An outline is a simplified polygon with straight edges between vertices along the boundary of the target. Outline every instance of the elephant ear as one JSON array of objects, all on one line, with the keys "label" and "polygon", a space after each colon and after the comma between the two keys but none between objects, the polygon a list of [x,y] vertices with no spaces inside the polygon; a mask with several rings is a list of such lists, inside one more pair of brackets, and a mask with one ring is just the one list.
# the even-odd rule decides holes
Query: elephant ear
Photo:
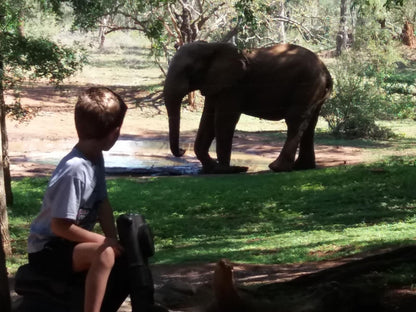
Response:
[{"label": "elephant ear", "polygon": [[219,93],[225,89],[233,87],[244,75],[247,63],[245,57],[234,46],[226,44],[219,44],[214,51],[215,51],[212,55],[209,65],[207,69],[204,81],[200,89],[202,95],[213,95]]}]

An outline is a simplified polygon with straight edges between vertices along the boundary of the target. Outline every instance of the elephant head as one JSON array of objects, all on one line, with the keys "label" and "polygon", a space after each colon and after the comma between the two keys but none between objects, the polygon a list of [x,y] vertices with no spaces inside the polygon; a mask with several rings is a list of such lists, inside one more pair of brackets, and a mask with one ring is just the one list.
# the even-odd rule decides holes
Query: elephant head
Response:
[{"label": "elephant head", "polygon": [[246,62],[245,58],[234,46],[227,44],[215,44],[203,42],[195,42],[181,47],[175,55],[170,64],[164,87],[164,97],[169,119],[169,131],[170,147],[173,154],[177,157],[182,156],[185,151],[179,147],[180,117],[182,98],[191,91],[200,90],[203,96],[212,95],[220,92],[224,89],[233,86],[244,74],[246,67]]}]

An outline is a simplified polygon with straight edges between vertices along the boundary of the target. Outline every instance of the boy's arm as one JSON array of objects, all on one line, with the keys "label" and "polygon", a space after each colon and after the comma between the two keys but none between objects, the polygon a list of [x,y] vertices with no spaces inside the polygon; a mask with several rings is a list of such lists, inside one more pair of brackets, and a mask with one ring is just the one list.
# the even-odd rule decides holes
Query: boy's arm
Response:
[{"label": "boy's arm", "polygon": [[115,252],[117,257],[123,252],[123,248],[118,241],[117,236],[117,232],[114,219],[113,211],[109,201],[107,197],[100,204],[98,212],[98,216],[99,222],[106,238],[106,242],[111,245]]},{"label": "boy's arm", "polygon": [[65,239],[76,242],[89,242],[102,243],[105,241],[106,237],[100,234],[86,230],[74,224],[72,220],[59,218],[53,218],[51,222],[51,228],[54,234]]},{"label": "boy's arm", "polygon": [[65,239],[76,242],[81,243],[91,242],[100,244],[112,247],[117,257],[122,253],[123,249],[116,239],[112,237],[107,237],[97,233],[89,231],[78,226],[74,224],[72,220],[56,218],[52,218],[51,227],[54,234]]},{"label": "boy's arm", "polygon": [[102,230],[107,238],[110,238],[117,239],[117,231],[115,226],[115,222],[112,208],[109,201],[107,197],[101,202],[98,212],[99,223],[100,223]]}]

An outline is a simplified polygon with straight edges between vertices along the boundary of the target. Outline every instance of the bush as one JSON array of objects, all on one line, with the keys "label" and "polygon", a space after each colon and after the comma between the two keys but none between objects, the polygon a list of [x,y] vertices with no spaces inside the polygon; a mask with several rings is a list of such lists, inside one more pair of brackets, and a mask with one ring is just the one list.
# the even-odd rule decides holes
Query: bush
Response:
[{"label": "bush", "polygon": [[350,53],[346,53],[337,59],[336,63],[332,68],[331,72],[334,79],[334,91],[331,99],[326,102],[321,111],[321,114],[328,123],[330,129],[334,135],[349,138],[363,138],[370,137],[375,139],[379,136],[385,138],[386,136],[381,128],[376,125],[375,121],[378,114],[387,105],[384,95],[384,91],[375,84],[375,79],[371,79],[362,74],[363,64],[360,58],[355,57]]},{"label": "bush", "polygon": [[321,114],[327,122],[333,134],[348,138],[361,138],[384,139],[392,136],[392,132],[385,128],[380,127],[376,124],[376,120],[389,120],[401,118],[413,118],[415,105],[413,96],[415,77],[414,73],[407,73],[398,70],[398,63],[404,65],[397,43],[393,41],[392,37],[388,30],[362,23],[361,27],[357,26],[352,49],[342,54],[331,68],[331,72],[334,79],[334,90],[332,98],[324,105]]},{"label": "bush", "polygon": [[407,70],[406,60],[403,59],[402,54],[401,43],[394,40],[389,28],[380,28],[377,22],[373,21],[368,21],[362,25],[357,27],[353,54],[358,56],[362,61],[362,66],[361,71],[365,76],[375,80],[374,84],[381,90],[384,101],[384,105],[378,112],[376,118],[384,120],[414,118],[415,101],[414,97],[415,91],[416,73],[412,70]]},{"label": "bush", "polygon": [[335,136],[349,139],[362,138],[366,138],[378,140],[383,139],[388,139],[393,137],[396,135],[389,128],[378,126],[374,121],[364,117],[355,116],[338,124],[332,131]]},{"label": "bush", "polygon": [[389,138],[393,135],[392,131],[377,125],[376,120],[388,120],[408,118],[414,118],[415,110],[414,98],[410,88],[406,82],[400,81],[400,76],[387,66],[376,73],[373,66],[378,62],[367,59],[368,55],[362,54],[358,51],[349,51],[337,59],[330,69],[334,80],[334,90],[331,98],[326,102],[321,111],[321,115],[326,120],[331,131],[336,136],[348,138],[360,138],[383,139]]}]

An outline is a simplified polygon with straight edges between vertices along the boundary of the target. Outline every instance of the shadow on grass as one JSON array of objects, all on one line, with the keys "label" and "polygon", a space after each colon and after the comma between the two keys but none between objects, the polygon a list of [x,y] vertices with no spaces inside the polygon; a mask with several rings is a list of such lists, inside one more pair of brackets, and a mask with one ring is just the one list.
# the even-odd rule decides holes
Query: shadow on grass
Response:
[{"label": "shadow on grass", "polygon": [[232,259],[233,262],[242,263],[265,263],[269,264],[292,263],[319,261],[325,259],[337,259],[354,254],[359,254],[370,253],[375,250],[380,250],[390,248],[396,248],[414,244],[414,240],[401,240],[389,242],[380,242],[364,239],[359,242],[359,247],[355,246],[346,246],[335,249],[326,253],[313,251],[324,245],[342,246],[343,240],[328,240],[317,243],[301,244],[294,243],[289,246],[281,247],[272,247],[268,248],[245,245],[245,248],[241,248],[241,242],[232,242],[225,240],[221,240],[207,243],[201,242],[184,246],[179,245],[169,248],[161,248],[157,250],[153,262],[163,264],[207,262],[214,262],[221,258]]},{"label": "shadow on grass", "polygon": [[[407,239],[405,233],[401,237],[401,224],[411,227],[414,222],[414,208],[416,204],[416,196],[414,192],[414,181],[409,174],[416,174],[415,166],[386,168],[384,173],[373,173],[370,168],[361,166],[352,168],[341,168],[282,174],[261,174],[214,177],[208,176],[177,178],[174,183],[169,183],[167,179],[155,179],[146,183],[123,180],[112,180],[111,184],[114,188],[112,194],[119,207],[118,213],[132,211],[144,214],[151,224],[162,254],[173,254],[182,255],[182,260],[196,260],[201,257],[213,260],[226,256],[232,259],[248,259],[247,252],[253,255],[253,251],[246,251],[247,242],[254,242],[254,248],[268,249],[267,244],[275,242],[275,246],[270,250],[279,250],[278,254],[282,254],[281,245],[288,244],[287,250],[296,250],[296,241],[304,239],[304,250],[309,250],[314,243],[324,246],[326,242],[337,245],[342,236],[348,236],[343,244],[348,244],[349,239],[354,241],[352,251],[359,247],[361,241],[376,246]],[[125,191],[129,196],[128,202],[122,198]],[[288,261],[288,256],[279,257],[280,261]],[[305,253],[300,259],[311,259]],[[169,246],[179,248],[183,252],[178,252]],[[392,238],[385,237],[390,230]],[[275,261],[269,257],[264,257],[271,261]],[[328,240],[328,236],[334,239]]]}]

